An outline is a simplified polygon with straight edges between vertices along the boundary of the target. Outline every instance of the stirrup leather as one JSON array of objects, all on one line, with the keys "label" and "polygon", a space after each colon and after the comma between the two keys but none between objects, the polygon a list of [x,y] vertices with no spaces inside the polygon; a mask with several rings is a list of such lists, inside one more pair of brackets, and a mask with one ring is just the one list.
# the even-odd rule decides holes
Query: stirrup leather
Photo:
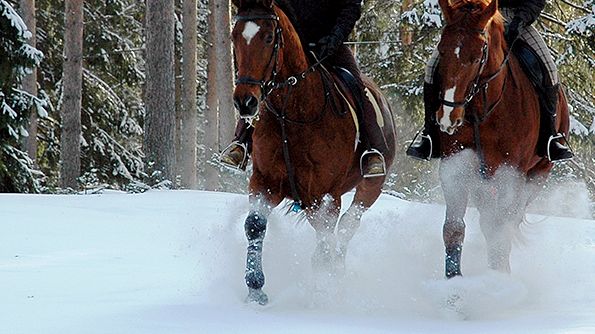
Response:
[{"label": "stirrup leather", "polygon": [[[363,152],[360,158],[360,170],[364,178],[368,178],[387,175],[386,174],[386,164],[384,156],[381,152],[376,149],[372,148]],[[383,172],[384,173],[374,174],[364,174],[364,167],[363,165],[366,157],[372,154],[377,154],[380,158],[382,162]]]},{"label": "stirrup leather", "polygon": [[[220,156],[219,162],[224,166],[234,170],[244,171],[246,167],[248,160],[248,150],[247,145],[241,142],[237,141],[232,141],[222,152]],[[242,160],[239,165],[234,165],[227,162],[222,159],[223,156],[228,152],[232,150],[234,146],[238,146],[242,148],[243,150],[243,156]]]},{"label": "stirrup leather", "polygon": [[[557,141],[559,139],[564,139],[564,141],[568,144],[568,141],[566,137],[563,133],[558,133],[558,134],[550,136],[547,143],[547,157],[550,162],[552,161],[551,156],[550,150],[551,144],[553,141]],[[572,160],[572,158],[567,158],[569,159],[560,159],[554,161],[559,162],[560,162]],[[569,145],[565,146],[568,150],[572,152],[572,150]]]},{"label": "stirrup leather", "polygon": [[[430,161],[433,155],[433,141],[431,136],[423,133],[424,128],[423,128],[418,131],[414,137],[413,141],[412,141],[407,150],[408,151],[417,143],[421,144],[424,138],[428,139],[428,140],[430,144],[430,148],[428,156],[421,160],[425,160]],[[411,157],[415,159],[419,160],[419,158],[414,156],[408,155]],[[420,138],[418,141],[418,137]]]}]

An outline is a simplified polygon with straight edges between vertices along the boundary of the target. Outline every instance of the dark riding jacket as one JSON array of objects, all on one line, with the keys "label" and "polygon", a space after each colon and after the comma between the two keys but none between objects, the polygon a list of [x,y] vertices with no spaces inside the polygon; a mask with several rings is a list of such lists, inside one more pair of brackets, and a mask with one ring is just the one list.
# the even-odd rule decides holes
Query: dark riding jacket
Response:
[{"label": "dark riding jacket", "polygon": [[529,25],[533,23],[537,19],[544,8],[546,3],[546,0],[500,0],[498,5],[502,8],[511,8],[515,11],[515,16],[521,19],[525,25]]},{"label": "dark riding jacket", "polygon": [[325,36],[332,34],[336,35],[342,42],[346,41],[348,37],[361,15],[361,0],[289,0],[297,19],[302,41],[308,45],[308,43],[315,43]]}]

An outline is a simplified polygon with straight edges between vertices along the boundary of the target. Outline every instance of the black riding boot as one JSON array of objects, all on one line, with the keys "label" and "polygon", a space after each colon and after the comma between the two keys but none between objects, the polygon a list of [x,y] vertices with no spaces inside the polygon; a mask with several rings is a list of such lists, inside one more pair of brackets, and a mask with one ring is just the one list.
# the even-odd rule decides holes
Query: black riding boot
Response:
[{"label": "black riding boot", "polygon": [[221,153],[220,160],[221,163],[226,166],[234,169],[245,170],[248,160],[249,154],[251,151],[253,127],[249,127],[247,122],[243,119],[240,119],[236,125],[235,138],[227,148]]},{"label": "black riding boot", "polygon": [[572,159],[574,155],[568,146],[564,144],[567,140],[563,134],[557,132],[555,122],[556,124],[556,114],[559,96],[559,85],[555,85],[546,87],[544,90],[543,102],[541,108],[541,116],[544,121],[543,123],[544,129],[548,131],[547,136],[548,140],[546,146],[547,150],[546,151],[547,156],[550,161],[562,161]]},{"label": "black riding boot", "polygon": [[438,129],[435,114],[440,106],[439,93],[440,95],[440,85],[424,82],[424,109],[425,113],[424,120],[424,127],[421,133],[415,138],[413,143],[409,147],[406,152],[407,155],[416,159],[427,160],[440,157],[440,146]]}]

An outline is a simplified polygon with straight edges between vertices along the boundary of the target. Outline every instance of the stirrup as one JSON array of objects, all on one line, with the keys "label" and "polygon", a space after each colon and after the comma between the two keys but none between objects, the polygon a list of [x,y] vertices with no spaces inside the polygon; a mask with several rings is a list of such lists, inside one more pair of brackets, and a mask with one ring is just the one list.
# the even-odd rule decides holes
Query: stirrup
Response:
[{"label": "stirrup", "polygon": [[[423,133],[424,128],[423,128],[418,131],[414,137],[414,138],[406,151],[407,152],[409,152],[416,142],[419,142],[421,145],[423,138],[427,138],[430,144],[430,148],[428,156],[424,158],[419,158],[419,157],[407,154],[410,157],[417,160],[424,161],[431,161],[431,160],[433,156],[433,141],[431,136]],[[418,137],[422,138],[418,141]]]},{"label": "stirrup", "polygon": [[[244,171],[247,165],[248,159],[248,150],[247,145],[239,141],[232,141],[221,153],[219,161],[222,166],[229,168],[235,171]],[[234,146],[238,146],[242,148],[244,153],[243,156],[242,160],[239,165],[234,165],[222,160],[222,158],[225,154],[226,152],[231,151],[231,150]]]},{"label": "stirrup", "polygon": [[[551,135],[548,140],[547,145],[547,157],[550,162],[555,162],[551,160],[551,156],[550,149],[552,141],[555,141],[559,139],[564,139],[564,141],[568,144],[568,141],[565,135],[561,133],[556,134],[558,135]],[[556,162],[562,162],[572,160],[572,156],[571,158],[562,159],[558,159],[554,161]],[[568,145],[564,147],[566,147],[572,154],[572,150],[569,145]]]},{"label": "stirrup", "polygon": [[[384,156],[381,152],[376,149],[372,148],[363,152],[360,158],[360,170],[364,178],[370,178],[380,176],[385,176],[386,174],[386,164]],[[384,173],[374,174],[364,174],[364,170],[363,166],[364,160],[369,154],[377,154],[380,158],[382,162],[383,172]]]}]

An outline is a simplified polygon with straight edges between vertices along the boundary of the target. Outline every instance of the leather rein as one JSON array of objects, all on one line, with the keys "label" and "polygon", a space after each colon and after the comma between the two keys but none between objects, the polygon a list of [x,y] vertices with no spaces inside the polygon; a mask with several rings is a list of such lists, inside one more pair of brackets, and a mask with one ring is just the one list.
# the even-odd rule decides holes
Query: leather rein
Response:
[{"label": "leather rein", "polygon": [[472,117],[470,121],[473,124],[475,149],[480,161],[480,174],[483,178],[487,178],[488,167],[485,161],[485,155],[482,147],[480,135],[480,126],[493,112],[502,100],[507,83],[508,75],[505,76],[500,93],[496,101],[489,106],[487,95],[490,83],[502,73],[506,66],[510,73],[510,68],[508,65],[514,42],[510,45],[506,54],[505,58],[496,71],[490,75],[480,84],[481,78],[487,64],[489,57],[489,49],[487,29],[477,31],[484,37],[484,44],[482,48],[482,56],[480,60],[480,66],[471,86],[464,100],[460,102],[445,100],[443,96],[439,99],[443,105],[453,108],[466,108],[476,95],[481,93],[482,99],[482,111],[481,116],[478,112],[471,113]]},{"label": "leather rein", "polygon": [[[283,47],[282,28],[279,23],[279,17],[274,14],[266,14],[264,15],[238,15],[234,17],[236,21],[270,20],[275,22],[275,26],[273,50],[267,65],[266,70],[271,69],[269,75],[265,74],[264,78],[260,80],[247,76],[238,77],[235,83],[237,85],[243,84],[260,86],[261,92],[261,97],[260,102],[265,104],[266,110],[273,114],[280,124],[283,153],[284,160],[287,170],[287,174],[291,192],[294,202],[291,207],[292,212],[299,212],[304,206],[298,191],[294,165],[292,164],[289,149],[289,142],[287,132],[287,123],[294,123],[304,125],[314,123],[320,121],[323,117],[330,100],[330,87],[328,83],[328,79],[321,71],[320,73],[325,92],[325,104],[320,113],[315,119],[307,121],[299,120],[293,120],[287,117],[286,112],[287,105],[293,89],[296,85],[305,79],[311,73],[317,71],[317,69],[327,57],[318,60],[304,71],[295,75],[290,76],[286,79],[282,81],[277,81],[279,57],[279,50]],[[287,92],[284,97],[284,101],[281,110],[276,110],[270,102],[268,98],[273,91],[287,87]],[[266,79],[267,75],[271,78]]]}]

